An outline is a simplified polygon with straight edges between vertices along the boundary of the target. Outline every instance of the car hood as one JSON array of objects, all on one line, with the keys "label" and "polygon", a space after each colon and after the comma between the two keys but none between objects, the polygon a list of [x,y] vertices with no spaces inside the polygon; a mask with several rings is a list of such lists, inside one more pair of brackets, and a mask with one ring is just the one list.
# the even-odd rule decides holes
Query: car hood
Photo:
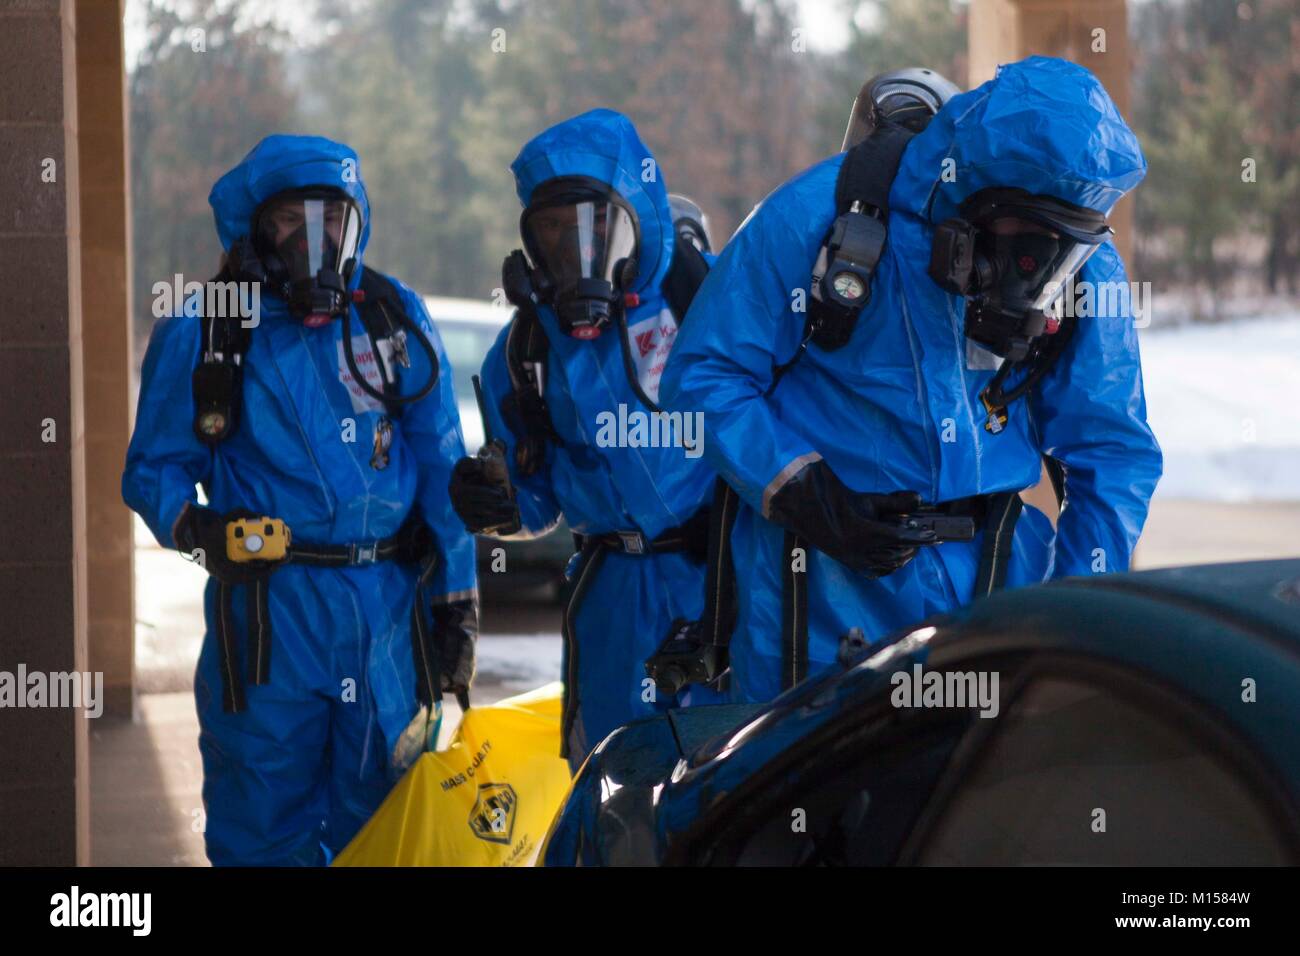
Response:
[{"label": "car hood", "polygon": [[764,707],[750,704],[722,704],[674,710],[618,728],[593,750],[574,780],[570,796],[548,835],[541,857],[545,865],[643,865],[655,857],[655,817],[657,805],[676,767],[718,738],[725,741],[731,732]]}]

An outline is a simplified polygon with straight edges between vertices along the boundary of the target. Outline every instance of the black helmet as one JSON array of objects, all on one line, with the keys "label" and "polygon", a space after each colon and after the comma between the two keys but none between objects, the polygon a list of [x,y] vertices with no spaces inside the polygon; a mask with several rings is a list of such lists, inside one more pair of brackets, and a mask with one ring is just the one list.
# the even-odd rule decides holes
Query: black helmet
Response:
[{"label": "black helmet", "polygon": [[935,71],[925,68],[907,68],[876,75],[864,84],[854,102],[841,150],[846,150],[860,142],[883,120],[889,120],[915,132],[923,130],[934,115],[954,96],[961,92],[957,86]]}]

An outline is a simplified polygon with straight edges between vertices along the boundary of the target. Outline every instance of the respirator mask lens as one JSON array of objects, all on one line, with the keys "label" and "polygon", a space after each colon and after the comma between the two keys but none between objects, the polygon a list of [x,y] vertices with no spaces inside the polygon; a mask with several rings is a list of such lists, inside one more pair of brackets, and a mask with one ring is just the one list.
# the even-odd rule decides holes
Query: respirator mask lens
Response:
[{"label": "respirator mask lens", "polygon": [[292,313],[310,320],[326,320],[346,308],[346,288],[355,260],[364,223],[357,205],[339,190],[305,190],[278,194],[258,209],[253,225],[254,247],[270,279],[288,302]]},{"label": "respirator mask lens", "polygon": [[615,272],[621,262],[634,256],[636,249],[636,228],[631,214],[622,206],[608,199],[591,199],[578,201],[548,203],[528,209],[523,222],[523,238],[530,257],[558,290],[573,286],[581,280],[602,280],[614,286],[620,278]]},{"label": "respirator mask lens", "polygon": [[1082,241],[1058,232],[1050,225],[1041,221],[1017,217],[1003,217],[984,224],[979,233],[984,262],[978,278],[982,293],[994,299],[1001,309],[1043,313],[1053,307],[1063,292],[1067,282],[1099,247],[1099,243]]},{"label": "respirator mask lens", "polygon": [[966,201],[959,216],[936,225],[928,273],[941,288],[966,299],[966,336],[997,354],[1016,362],[1025,357],[1037,337],[1055,332],[1060,322],[1052,316],[1068,284],[1095,251],[1113,234],[1103,212],[1073,205],[1051,197],[1033,195],[1016,188],[983,190]]},{"label": "respirator mask lens", "polygon": [[521,219],[521,233],[527,254],[538,275],[537,287],[543,299],[553,306],[563,331],[577,339],[594,339],[600,335],[620,301],[626,283],[634,273],[639,237],[636,217],[623,201],[607,190],[586,183],[561,179],[539,187]]},{"label": "respirator mask lens", "polygon": [[314,279],[322,269],[341,273],[348,260],[355,257],[361,233],[361,216],[351,199],[293,194],[283,194],[272,199],[258,212],[255,229],[257,251],[265,258],[268,253],[279,259],[286,280],[292,282]]}]

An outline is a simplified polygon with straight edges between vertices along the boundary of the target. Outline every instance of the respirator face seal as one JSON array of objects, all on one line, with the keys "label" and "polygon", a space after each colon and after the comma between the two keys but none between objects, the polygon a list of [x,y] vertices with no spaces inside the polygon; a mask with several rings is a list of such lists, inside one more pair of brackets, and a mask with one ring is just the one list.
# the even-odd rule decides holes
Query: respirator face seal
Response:
[{"label": "respirator face seal", "polygon": [[968,199],[957,218],[947,220],[935,228],[929,274],[944,290],[967,298],[966,335],[996,354],[1017,361],[1025,357],[1034,339],[1055,330],[1049,317],[1070,278],[1077,274],[1089,257],[1113,234],[1103,213],[1050,197],[1033,195],[1019,189],[985,189]]},{"label": "respirator face seal", "polygon": [[314,187],[277,193],[259,206],[253,217],[251,233],[253,251],[260,263],[273,292],[287,301],[291,314],[310,325],[320,325],[345,311],[349,301],[347,289],[354,267],[365,220],[356,202],[342,190],[328,187]]},{"label": "respirator face seal", "polygon": [[562,177],[543,184],[536,189],[520,220],[520,232],[534,273],[533,282],[540,300],[552,305],[565,333],[584,340],[599,337],[636,273],[639,238],[639,221],[628,203],[607,185],[585,177]]}]

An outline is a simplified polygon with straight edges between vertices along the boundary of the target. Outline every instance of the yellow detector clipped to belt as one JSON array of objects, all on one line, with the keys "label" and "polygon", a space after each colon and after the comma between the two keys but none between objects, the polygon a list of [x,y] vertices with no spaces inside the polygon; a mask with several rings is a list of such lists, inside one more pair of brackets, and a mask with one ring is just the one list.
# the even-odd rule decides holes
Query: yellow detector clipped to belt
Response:
[{"label": "yellow detector clipped to belt", "polygon": [[234,562],[246,562],[256,560],[276,561],[285,559],[290,544],[291,532],[282,520],[265,517],[241,519],[228,522],[226,526],[226,546],[227,558]]}]

